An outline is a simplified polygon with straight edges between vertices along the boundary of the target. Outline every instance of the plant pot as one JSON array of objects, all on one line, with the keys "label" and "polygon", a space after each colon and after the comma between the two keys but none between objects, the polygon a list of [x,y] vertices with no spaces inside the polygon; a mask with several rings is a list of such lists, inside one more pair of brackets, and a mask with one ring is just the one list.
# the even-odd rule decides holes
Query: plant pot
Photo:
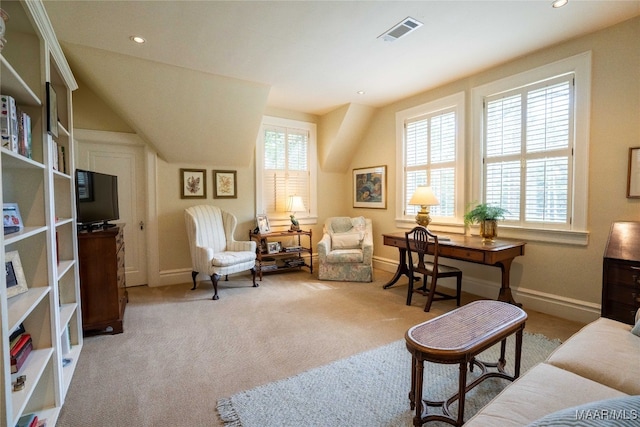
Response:
[{"label": "plant pot", "polygon": [[483,242],[491,243],[494,242],[497,235],[497,220],[485,220],[480,222],[480,233]]}]

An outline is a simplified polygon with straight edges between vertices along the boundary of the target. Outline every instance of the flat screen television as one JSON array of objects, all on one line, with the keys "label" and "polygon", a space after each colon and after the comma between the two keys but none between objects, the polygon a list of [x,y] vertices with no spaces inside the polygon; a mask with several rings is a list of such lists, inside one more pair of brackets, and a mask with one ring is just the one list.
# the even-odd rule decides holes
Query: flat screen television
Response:
[{"label": "flat screen television", "polygon": [[115,226],[108,221],[119,220],[118,192],[118,185],[117,176],[110,175],[81,169],[76,169],[76,199],[77,221],[79,225],[82,229],[106,228]]}]

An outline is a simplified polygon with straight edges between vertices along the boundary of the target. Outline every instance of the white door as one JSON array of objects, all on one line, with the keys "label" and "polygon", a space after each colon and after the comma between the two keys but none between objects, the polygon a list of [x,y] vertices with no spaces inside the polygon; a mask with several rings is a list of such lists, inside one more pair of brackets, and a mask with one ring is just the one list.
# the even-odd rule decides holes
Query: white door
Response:
[{"label": "white door", "polygon": [[75,135],[77,142],[77,157],[76,168],[85,169],[118,176],[118,197],[120,218],[117,222],[126,224],[124,228],[126,279],[127,287],[147,284],[147,267],[146,231],[145,220],[147,216],[146,212],[145,151],[144,146],[135,135],[110,132],[77,131]]}]

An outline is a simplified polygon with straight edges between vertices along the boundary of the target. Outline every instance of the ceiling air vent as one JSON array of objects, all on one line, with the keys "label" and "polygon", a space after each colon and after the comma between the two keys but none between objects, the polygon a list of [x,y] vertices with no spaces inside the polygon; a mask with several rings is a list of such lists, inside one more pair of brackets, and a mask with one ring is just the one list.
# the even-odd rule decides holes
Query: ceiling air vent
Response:
[{"label": "ceiling air vent", "polygon": [[394,41],[406,35],[422,26],[424,24],[411,17],[407,17],[407,18],[397,24],[389,30],[379,36],[378,38],[383,38],[384,41]]}]

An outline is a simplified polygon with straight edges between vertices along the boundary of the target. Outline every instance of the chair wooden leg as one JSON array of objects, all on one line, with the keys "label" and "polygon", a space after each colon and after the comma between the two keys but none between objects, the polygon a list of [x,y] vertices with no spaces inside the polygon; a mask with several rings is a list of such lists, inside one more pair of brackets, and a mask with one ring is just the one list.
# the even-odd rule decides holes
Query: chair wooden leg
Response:
[{"label": "chair wooden leg", "polygon": [[251,268],[252,277],[253,287],[258,287],[259,285],[256,281],[256,270],[255,268]]},{"label": "chair wooden leg", "polygon": [[218,292],[218,281],[221,276],[217,274],[213,274],[211,277],[211,279],[214,289],[214,294],[212,298],[212,300],[217,300],[219,299]]},{"label": "chair wooden leg", "polygon": [[428,297],[425,306],[424,310],[425,312],[429,312],[435,294],[436,284],[437,278],[432,276],[430,286]]},{"label": "chair wooden leg", "polygon": [[458,307],[460,306],[461,298],[461,293],[462,279],[462,275],[460,274],[456,276],[457,282],[457,287],[456,302]]},{"label": "chair wooden leg", "polygon": [[196,288],[196,278],[198,274],[198,272],[196,271],[192,271],[192,275],[193,287],[192,286],[191,290],[195,290]]},{"label": "chair wooden leg", "polygon": [[414,281],[413,274],[411,271],[409,275],[408,291],[407,296],[406,305],[410,306],[411,305],[413,290],[413,283]]}]

